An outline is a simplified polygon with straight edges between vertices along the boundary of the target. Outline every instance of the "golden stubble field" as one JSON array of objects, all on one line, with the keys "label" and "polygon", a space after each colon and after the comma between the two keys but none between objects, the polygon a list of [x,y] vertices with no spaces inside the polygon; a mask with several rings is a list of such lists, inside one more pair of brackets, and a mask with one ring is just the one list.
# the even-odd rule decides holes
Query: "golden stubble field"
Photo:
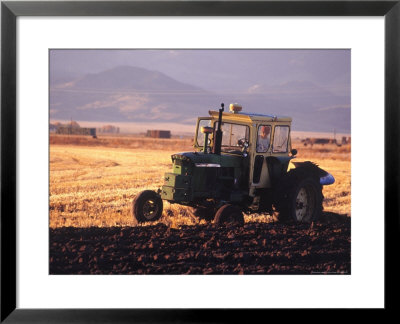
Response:
[{"label": "golden stubble field", "polygon": [[[190,139],[155,139],[128,137],[101,137],[97,139],[79,136],[50,135],[50,228],[70,226],[75,227],[86,227],[137,226],[130,213],[132,198],[143,189],[158,189],[163,183],[164,172],[170,172],[172,164],[170,156],[174,153],[193,150]],[[304,147],[300,142],[294,142],[292,147],[298,149],[296,161],[310,160],[334,175],[336,181],[334,185],[324,187],[324,211],[351,216],[351,145],[339,147],[334,144],[317,145]],[[190,209],[180,205],[164,203],[163,217],[158,221],[170,227],[178,227],[182,225],[192,225],[205,222],[204,220],[200,221],[191,213]],[[271,220],[265,215],[245,215],[245,222],[253,221],[262,222]]]}]

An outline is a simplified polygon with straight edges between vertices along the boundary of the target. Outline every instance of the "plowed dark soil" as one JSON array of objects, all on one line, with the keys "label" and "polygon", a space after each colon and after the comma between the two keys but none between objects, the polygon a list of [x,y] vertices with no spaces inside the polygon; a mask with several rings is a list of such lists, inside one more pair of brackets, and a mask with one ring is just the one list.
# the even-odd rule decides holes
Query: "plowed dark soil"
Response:
[{"label": "plowed dark soil", "polygon": [[335,273],[350,274],[350,218],[334,222],[308,224],[246,223],[243,228],[216,228],[212,225],[185,226],[179,229],[173,229],[161,224],[153,226],[114,228],[59,228],[50,230],[50,274],[57,274],[302,274]]}]

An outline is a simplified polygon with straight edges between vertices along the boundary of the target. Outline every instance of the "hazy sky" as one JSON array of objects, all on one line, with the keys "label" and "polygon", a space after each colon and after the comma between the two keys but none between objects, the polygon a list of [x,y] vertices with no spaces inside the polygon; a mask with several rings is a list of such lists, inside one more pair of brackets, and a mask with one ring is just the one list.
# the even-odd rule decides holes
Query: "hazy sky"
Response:
[{"label": "hazy sky", "polygon": [[293,81],[309,81],[326,88],[340,95],[350,96],[350,50],[57,50],[51,52],[51,72],[57,75],[64,74],[74,76],[89,72],[93,73],[102,71],[120,65],[130,65],[162,72],[179,81],[197,86],[209,91],[226,92],[232,92],[243,91],[257,84],[268,86],[281,84]]}]

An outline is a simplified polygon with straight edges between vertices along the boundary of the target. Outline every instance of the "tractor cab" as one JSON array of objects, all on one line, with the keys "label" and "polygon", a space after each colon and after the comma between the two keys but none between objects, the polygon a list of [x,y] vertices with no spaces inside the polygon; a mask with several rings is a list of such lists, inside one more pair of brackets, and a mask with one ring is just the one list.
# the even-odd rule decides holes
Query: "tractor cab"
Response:
[{"label": "tractor cab", "polygon": [[287,171],[289,162],[294,156],[296,152],[291,150],[290,131],[292,118],[288,117],[248,113],[242,112],[242,107],[237,104],[231,104],[228,112],[222,112],[221,117],[221,128],[222,136],[220,149],[214,146],[219,145],[216,136],[219,126],[219,111],[209,111],[209,117],[199,117],[197,123],[195,141],[194,146],[196,150],[207,154],[211,154],[216,151],[218,154],[231,156],[234,155],[239,156],[246,160],[247,172],[246,185],[249,196],[254,196],[257,189],[268,188],[272,187],[272,180],[279,177],[282,173]]}]

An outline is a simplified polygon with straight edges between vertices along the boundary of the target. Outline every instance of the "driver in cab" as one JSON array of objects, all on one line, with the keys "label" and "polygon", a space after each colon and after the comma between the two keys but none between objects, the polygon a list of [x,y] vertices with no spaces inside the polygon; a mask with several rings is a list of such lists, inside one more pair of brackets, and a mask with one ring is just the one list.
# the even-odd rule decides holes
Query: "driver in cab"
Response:
[{"label": "driver in cab", "polygon": [[270,143],[270,139],[271,127],[269,126],[260,126],[259,129],[257,143],[257,152],[265,152],[268,150]]}]

